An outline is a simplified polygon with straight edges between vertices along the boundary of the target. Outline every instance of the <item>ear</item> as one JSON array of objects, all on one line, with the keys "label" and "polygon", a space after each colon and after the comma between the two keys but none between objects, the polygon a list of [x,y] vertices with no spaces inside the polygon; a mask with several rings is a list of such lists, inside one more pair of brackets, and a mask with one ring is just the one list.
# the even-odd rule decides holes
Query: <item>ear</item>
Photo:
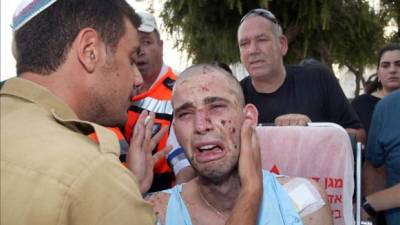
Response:
[{"label": "ear", "polygon": [[95,69],[96,65],[98,62],[102,53],[103,43],[97,31],[91,28],[83,28],[78,34],[75,40],[75,44],[77,56],[79,61],[86,71],[92,73]]},{"label": "ear", "polygon": [[279,38],[281,53],[284,57],[285,56],[288,50],[288,41],[286,36],[285,35],[281,35]]},{"label": "ear", "polygon": [[256,126],[258,123],[258,111],[254,104],[246,104],[243,110],[244,115],[246,119],[250,119],[253,123],[252,125]]}]

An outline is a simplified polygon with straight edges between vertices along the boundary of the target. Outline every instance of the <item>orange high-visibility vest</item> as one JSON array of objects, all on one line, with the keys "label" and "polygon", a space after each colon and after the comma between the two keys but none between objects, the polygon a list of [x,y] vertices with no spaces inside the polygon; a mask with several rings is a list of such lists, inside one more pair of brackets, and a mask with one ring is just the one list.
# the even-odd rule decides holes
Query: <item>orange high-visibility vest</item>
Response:
[{"label": "orange high-visibility vest", "polygon": [[[129,142],[131,138],[133,129],[140,114],[144,110],[155,112],[155,119],[153,129],[153,135],[163,127],[171,125],[173,114],[172,116],[173,110],[171,102],[172,96],[172,88],[176,80],[176,76],[169,66],[166,71],[148,91],[136,96],[132,98],[132,104],[128,111],[128,119],[125,125],[124,134],[127,141]],[[174,181],[174,177],[173,172],[167,161],[164,156],[164,158],[157,162],[154,169],[155,175],[153,185],[159,177],[163,177],[161,182],[168,184],[161,184],[162,188],[166,188],[171,187]],[[165,147],[168,137],[168,132],[166,132],[157,147],[153,151],[153,153],[160,150]]]},{"label": "orange high-visibility vest", "polygon": [[[120,148],[120,154],[126,153],[128,151],[129,147],[128,143],[123,135],[121,131],[118,127],[106,127],[109,129],[114,132],[115,136],[116,135],[119,142]],[[89,133],[88,137],[97,143],[98,143],[98,139],[96,133],[94,132],[90,134]],[[120,159],[125,167],[126,165],[125,158],[123,161],[120,157]]]}]

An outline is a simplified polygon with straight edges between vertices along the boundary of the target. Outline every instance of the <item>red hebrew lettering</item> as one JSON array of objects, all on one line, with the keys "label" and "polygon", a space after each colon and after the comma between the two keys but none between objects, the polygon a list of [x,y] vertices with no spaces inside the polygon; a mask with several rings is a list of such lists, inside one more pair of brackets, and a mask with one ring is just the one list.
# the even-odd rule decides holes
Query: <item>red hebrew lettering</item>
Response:
[{"label": "red hebrew lettering", "polygon": [[335,183],[334,184],[334,179],[332,178],[327,177],[326,179],[325,177],[325,188],[332,187],[334,187]]},{"label": "red hebrew lettering", "polygon": [[335,180],[335,187],[338,188],[343,188],[343,180],[340,178],[336,179]]},{"label": "red hebrew lettering", "polygon": [[335,204],[342,203],[342,195],[335,195],[334,198],[334,202]]},{"label": "red hebrew lettering", "polygon": [[316,180],[314,181],[319,182],[320,178],[318,177],[311,177],[311,179]]},{"label": "red hebrew lettering", "polygon": [[334,219],[338,219],[342,217],[341,212],[342,211],[338,209],[334,209],[333,211],[332,209],[332,214]]},{"label": "red hebrew lettering", "polygon": [[327,197],[328,197],[328,201],[331,205],[334,201],[334,199],[335,195],[328,194]]}]

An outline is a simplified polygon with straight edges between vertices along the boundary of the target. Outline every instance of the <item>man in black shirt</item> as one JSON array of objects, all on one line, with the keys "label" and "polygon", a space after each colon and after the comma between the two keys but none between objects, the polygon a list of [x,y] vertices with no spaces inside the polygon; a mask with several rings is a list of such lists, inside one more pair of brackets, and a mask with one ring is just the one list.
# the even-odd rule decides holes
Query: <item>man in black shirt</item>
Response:
[{"label": "man in black shirt", "polygon": [[287,39],[282,33],[282,29],[274,15],[269,11],[262,9],[253,9],[242,18],[238,31],[238,38],[241,60],[250,75],[242,80],[241,84],[244,92],[246,103],[253,103],[259,109],[259,123],[275,123],[275,125],[305,125],[309,122],[333,122],[342,126],[350,133],[355,135],[359,141],[364,141],[365,133],[357,116],[347,100],[337,80],[329,70],[321,65],[297,66],[285,66],[282,60],[288,49]]}]

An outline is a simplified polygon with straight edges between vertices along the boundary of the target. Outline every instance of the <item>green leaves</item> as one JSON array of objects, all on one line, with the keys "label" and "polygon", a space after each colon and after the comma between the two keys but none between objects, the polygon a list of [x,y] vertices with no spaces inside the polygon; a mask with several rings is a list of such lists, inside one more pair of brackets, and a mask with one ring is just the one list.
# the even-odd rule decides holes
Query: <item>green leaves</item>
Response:
[{"label": "green leaves", "polygon": [[389,18],[395,18],[399,23],[400,1],[394,0],[382,0],[382,13],[375,12],[365,0],[245,0],[167,0],[161,14],[168,32],[176,38],[176,45],[181,49],[185,49],[193,59],[195,63],[219,60],[228,63],[240,62],[237,41],[237,30],[241,17],[252,8],[269,8],[278,18],[289,41],[289,51],[285,59],[286,63],[298,63],[302,58],[312,57],[318,59],[331,67],[332,63],[338,63],[342,65],[347,65],[358,70],[376,61],[376,52],[386,41],[383,36],[383,29]]}]

